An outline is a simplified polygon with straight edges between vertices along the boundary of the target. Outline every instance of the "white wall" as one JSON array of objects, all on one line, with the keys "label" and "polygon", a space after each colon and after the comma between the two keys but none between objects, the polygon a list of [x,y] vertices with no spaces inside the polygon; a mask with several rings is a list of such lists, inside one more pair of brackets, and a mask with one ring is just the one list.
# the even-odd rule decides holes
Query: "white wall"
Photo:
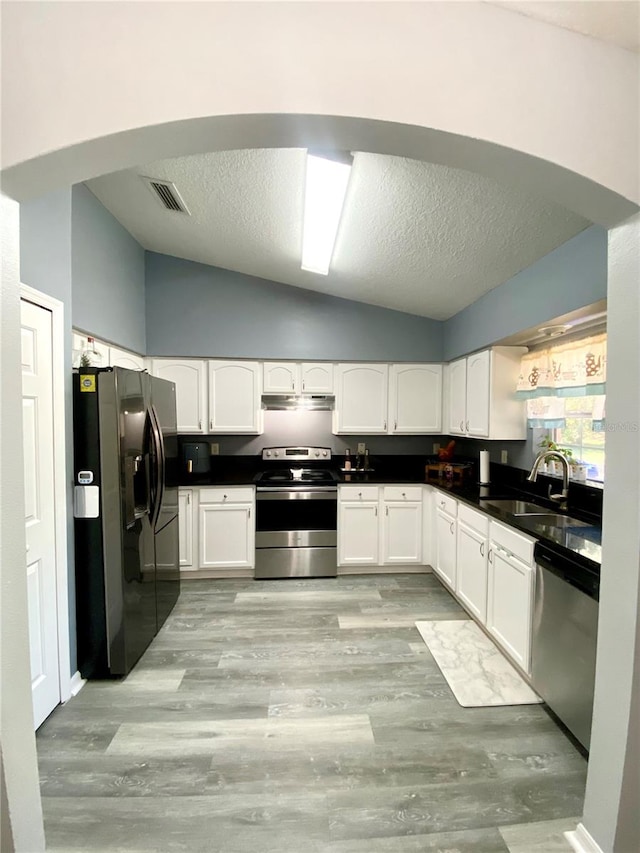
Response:
[{"label": "white wall", "polygon": [[[521,182],[606,226],[635,212],[609,191],[640,201],[638,177],[638,62],[633,53],[484,3],[320,3],[63,3],[4,4],[2,66],[20,73],[4,74],[2,144],[5,169],[5,191],[20,198],[112,170],[164,156],[223,148],[321,143],[327,146],[387,151],[473,169],[512,182]],[[121,135],[80,149],[72,147],[113,134]]]}]

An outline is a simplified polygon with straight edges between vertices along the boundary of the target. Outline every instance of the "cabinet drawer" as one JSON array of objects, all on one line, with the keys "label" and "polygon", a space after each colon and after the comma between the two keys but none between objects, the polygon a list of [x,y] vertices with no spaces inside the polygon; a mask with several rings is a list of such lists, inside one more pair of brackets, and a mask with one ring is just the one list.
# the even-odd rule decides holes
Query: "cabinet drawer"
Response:
[{"label": "cabinet drawer", "polygon": [[535,540],[529,537],[524,535],[510,527],[501,524],[492,520],[490,523],[490,537],[492,541],[501,546],[524,562],[529,567],[533,567],[533,555]]},{"label": "cabinet drawer", "polygon": [[447,513],[452,516],[457,517],[458,505],[457,501],[449,496],[444,494],[440,491],[436,490],[434,494],[435,504],[436,509]]},{"label": "cabinet drawer", "polygon": [[422,498],[422,486],[385,486],[383,489],[383,497],[385,501],[404,501],[421,502]]},{"label": "cabinet drawer", "polygon": [[254,491],[253,487],[212,487],[210,488],[201,488],[199,498],[201,504],[224,503],[252,503],[254,499]]},{"label": "cabinet drawer", "polygon": [[378,486],[339,486],[339,501],[377,501],[379,497],[379,490]]},{"label": "cabinet drawer", "polygon": [[486,514],[473,510],[464,504],[460,503],[458,511],[458,519],[484,537],[487,537],[489,532],[489,518]]}]

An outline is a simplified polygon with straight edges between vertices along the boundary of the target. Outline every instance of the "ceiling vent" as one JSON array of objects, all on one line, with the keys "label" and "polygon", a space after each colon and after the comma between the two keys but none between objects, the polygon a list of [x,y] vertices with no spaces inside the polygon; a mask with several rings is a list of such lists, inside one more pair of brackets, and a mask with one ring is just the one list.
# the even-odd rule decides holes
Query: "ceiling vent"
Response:
[{"label": "ceiling vent", "polygon": [[146,184],[154,196],[162,205],[167,210],[191,215],[175,185],[171,182],[143,176],[143,180]]}]

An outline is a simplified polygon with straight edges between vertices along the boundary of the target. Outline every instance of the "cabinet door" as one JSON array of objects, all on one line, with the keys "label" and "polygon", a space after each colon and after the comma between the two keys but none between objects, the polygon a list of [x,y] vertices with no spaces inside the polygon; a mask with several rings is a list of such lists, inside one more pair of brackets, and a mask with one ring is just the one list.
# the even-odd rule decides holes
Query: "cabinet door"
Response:
[{"label": "cabinet door", "polygon": [[115,347],[109,347],[109,365],[113,367],[117,366],[135,370],[144,370],[144,357]]},{"label": "cabinet door", "polygon": [[196,360],[169,360],[153,359],[151,373],[158,377],[174,382],[176,387],[176,407],[178,432],[193,434],[206,432],[206,387],[205,362]]},{"label": "cabinet door", "polygon": [[466,403],[466,418],[465,423],[467,435],[481,437],[489,437],[490,385],[490,350],[467,357]]},{"label": "cabinet door", "polygon": [[301,372],[302,380],[301,389],[302,393],[311,394],[334,394],[334,365],[331,363],[303,363],[301,366]]},{"label": "cabinet door", "polygon": [[246,567],[251,569],[254,565],[255,549],[254,524],[252,516],[252,506],[248,504],[201,504],[199,508],[199,568]]},{"label": "cabinet door", "polygon": [[181,570],[193,570],[193,491],[190,489],[180,489],[178,493],[179,511],[179,564]]},{"label": "cabinet door", "polygon": [[338,531],[338,565],[344,566],[355,565],[379,565],[379,535],[378,502],[347,502],[339,504]]},{"label": "cabinet door", "polygon": [[407,502],[405,503],[385,503],[382,521],[383,564],[420,564],[422,560],[422,502]]},{"label": "cabinet door", "polygon": [[336,422],[335,429],[336,433],[367,435],[387,432],[388,364],[342,364],[337,366]]},{"label": "cabinet door", "polygon": [[451,588],[455,590],[456,578],[456,519],[442,512],[438,512],[436,522],[436,559],[434,567],[437,573]]},{"label": "cabinet door", "polygon": [[486,625],[487,577],[487,565],[488,539],[462,522],[458,519],[457,550],[456,592],[458,596],[478,619]]},{"label": "cabinet door", "polygon": [[289,394],[299,392],[300,388],[299,373],[299,364],[288,362],[274,363],[276,362],[265,362],[263,365],[263,394]]},{"label": "cabinet door", "polygon": [[491,543],[489,562],[489,575],[487,609],[487,628],[507,653],[526,673],[530,674],[531,615],[533,582],[533,570],[522,563],[516,558],[496,549],[495,544]]},{"label": "cabinet door", "polygon": [[261,384],[261,374],[260,365],[256,362],[209,361],[209,432],[216,433],[260,434],[261,430],[261,410],[260,406]]},{"label": "cabinet door", "polygon": [[466,409],[466,394],[467,382],[466,359],[461,359],[450,364],[448,373],[449,377],[449,385],[448,392],[449,406],[448,429],[449,433],[461,435],[465,433]]},{"label": "cabinet door", "polygon": [[389,389],[390,402],[389,415],[389,432],[397,434],[411,434],[440,433],[442,429],[442,364],[397,364],[391,366]]}]

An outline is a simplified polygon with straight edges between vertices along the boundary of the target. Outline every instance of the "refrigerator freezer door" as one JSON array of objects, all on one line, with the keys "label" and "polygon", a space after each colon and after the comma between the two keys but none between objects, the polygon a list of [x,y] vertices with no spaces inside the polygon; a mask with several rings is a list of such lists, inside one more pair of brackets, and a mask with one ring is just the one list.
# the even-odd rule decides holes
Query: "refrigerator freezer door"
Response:
[{"label": "refrigerator freezer door", "polygon": [[151,403],[162,438],[163,446],[164,472],[164,486],[155,525],[156,533],[178,515],[178,451],[175,384],[165,380],[149,376]]}]

